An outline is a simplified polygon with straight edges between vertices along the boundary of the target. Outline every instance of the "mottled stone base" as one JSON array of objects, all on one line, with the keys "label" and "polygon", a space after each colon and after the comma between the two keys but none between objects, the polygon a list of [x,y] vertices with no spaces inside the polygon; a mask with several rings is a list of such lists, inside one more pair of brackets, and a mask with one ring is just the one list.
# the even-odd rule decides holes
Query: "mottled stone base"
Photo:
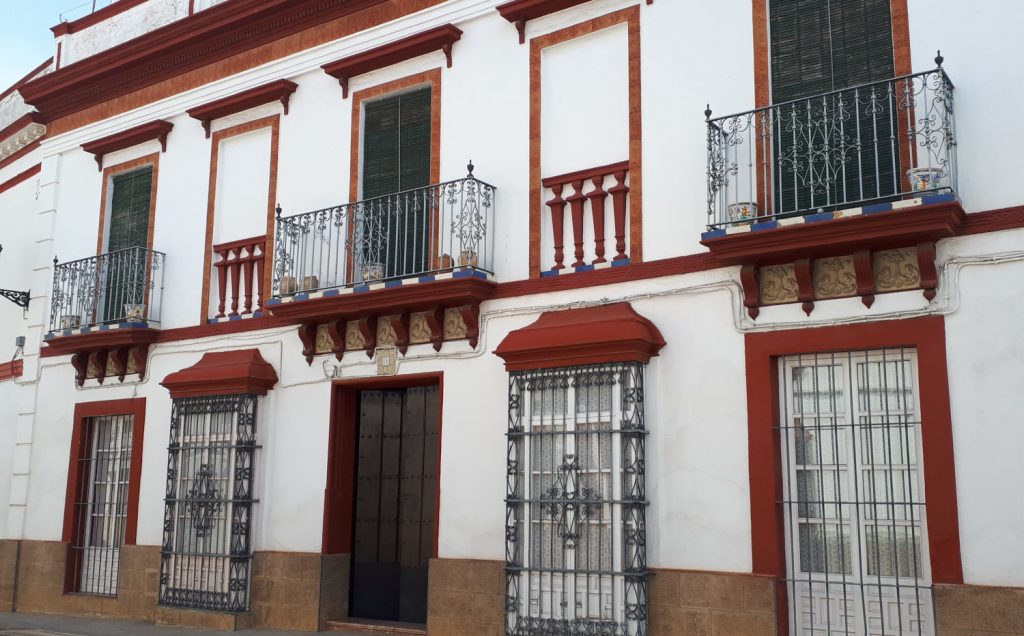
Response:
[{"label": "mottled stone base", "polygon": [[429,587],[428,634],[432,636],[501,636],[504,632],[504,561],[492,561],[452,559],[432,559],[429,568]]},{"label": "mottled stone base", "polygon": [[655,569],[649,585],[649,623],[651,636],[767,636],[776,634],[776,616],[774,582],[773,577],[743,574],[701,572]]},{"label": "mottled stone base", "polygon": [[0,540],[0,612],[8,612],[13,611],[16,567],[17,559],[17,541],[11,540]]},{"label": "mottled stone base", "polygon": [[936,610],[937,633],[943,636],[967,636],[1024,635],[1024,588],[1013,588],[959,585],[934,585],[934,599]]},{"label": "mottled stone base", "polygon": [[117,597],[104,597],[65,593],[65,567],[67,555],[67,545],[59,542],[22,541],[19,561],[15,610],[21,612],[49,613],[124,618],[150,621],[154,619],[159,576],[160,554],[157,546],[123,546],[120,556],[119,591]]}]

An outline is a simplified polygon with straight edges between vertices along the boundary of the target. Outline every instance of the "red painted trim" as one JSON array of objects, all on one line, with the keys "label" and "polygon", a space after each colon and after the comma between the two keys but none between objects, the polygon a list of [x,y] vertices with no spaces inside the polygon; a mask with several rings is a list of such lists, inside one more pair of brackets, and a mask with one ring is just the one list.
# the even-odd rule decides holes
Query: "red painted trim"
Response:
[{"label": "red painted trim", "polygon": [[75,409],[69,460],[69,465],[62,536],[62,541],[71,544],[78,528],[74,512],[74,504],[79,498],[87,484],[79,470],[80,460],[87,451],[84,438],[85,428],[85,419],[93,417],[127,415],[133,415],[132,452],[130,465],[128,501],[124,545],[135,545],[137,536],[138,514],[145,422],[146,399],[142,398],[77,403]]},{"label": "red painted trim", "polygon": [[286,80],[279,80],[246,91],[187,110],[187,114],[191,117],[201,121],[208,139],[210,135],[210,124],[214,120],[274,101],[279,101],[283,104],[284,114],[288,114],[290,97],[298,87],[296,83]]},{"label": "red painted trim", "polygon": [[771,229],[754,232],[744,232],[701,241],[723,265],[754,263],[761,265],[782,262],[791,262],[798,258],[815,258],[848,254],[863,249],[877,250],[889,248],[903,247],[925,241],[933,241],[957,235],[967,216],[958,201],[949,203],[941,203]]},{"label": "red painted trim", "polygon": [[[525,279],[497,284],[491,299],[510,298],[572,290],[714,270],[723,267],[709,252],[693,254],[585,272],[540,278]],[[265,316],[258,318],[177,328],[158,331],[153,342],[171,342],[255,331],[299,324],[304,321],[302,317],[287,318]],[[1024,228],[1024,205],[997,210],[967,214],[967,221],[961,228],[959,236]],[[66,338],[54,338],[40,351],[43,358],[74,352],[54,347]],[[389,293],[395,290],[384,290]]]},{"label": "red painted trim", "polygon": [[0,194],[12,188],[29,179],[41,171],[41,164],[37,164],[31,167],[0,184]]},{"label": "red painted trim", "polygon": [[519,34],[519,43],[523,44],[525,40],[525,22],[584,3],[588,0],[513,0],[495,7],[503,18],[515,25]]},{"label": "red painted trim", "polygon": [[62,22],[54,26],[50,29],[55,37],[74,33],[99,23],[126,11],[147,1],[145,0],[118,0],[118,1],[75,20]]},{"label": "red painted trim", "polygon": [[7,126],[0,130],[0,140],[5,139],[11,135],[22,130],[33,123],[43,123],[43,118],[41,114],[37,112],[30,112],[20,117]]},{"label": "red painted trim", "polygon": [[2,100],[28,82],[39,73],[48,67],[53,62],[53,58],[51,57],[28,73],[2,92],[0,92],[0,100]]},{"label": "red painted trim", "polygon": [[88,333],[56,337],[46,341],[48,350],[54,352],[49,355],[59,355],[127,346],[149,344],[156,341],[160,331],[150,328],[121,328],[104,331],[93,331]]},{"label": "red painted trim", "polygon": [[25,99],[52,120],[116,98],[260,46],[320,24],[378,5],[385,4],[387,0],[232,0],[181,19],[25,84],[21,92]]},{"label": "red painted trim", "polygon": [[205,353],[196,364],[168,375],[160,384],[168,389],[172,398],[236,394],[253,394],[264,395],[278,382],[278,377],[273,367],[265,361],[257,349],[245,349],[229,351]]},{"label": "red painted trim", "polygon": [[0,169],[4,168],[25,156],[40,146],[42,139],[42,137],[28,144],[19,150],[0,161]]},{"label": "red painted trim", "polygon": [[928,534],[933,583],[959,584],[963,582],[960,546],[952,429],[948,385],[944,318],[939,315],[919,318],[850,325],[746,334],[745,338],[753,573],[785,577],[786,565],[782,512],[778,503],[782,493],[782,471],[778,429],[780,417],[777,358],[787,355],[897,347],[913,347],[917,350],[922,422],[922,438]]},{"label": "red painted trim", "polygon": [[351,553],[353,544],[353,523],[355,507],[356,447],[358,436],[358,414],[359,392],[366,390],[383,390],[435,385],[439,387],[438,464],[437,488],[435,499],[435,518],[434,557],[438,556],[440,522],[441,478],[441,452],[443,416],[444,377],[442,372],[371,378],[362,378],[336,381],[332,384],[331,413],[327,467],[327,485],[325,491],[322,542],[322,554],[340,554]]},{"label": "red painted trim", "polygon": [[162,151],[166,151],[166,143],[167,137],[174,125],[164,120],[157,120],[152,122],[101,138],[81,145],[83,150],[94,155],[100,170],[103,170],[103,155],[154,140],[160,140]]},{"label": "red painted trim", "polygon": [[969,235],[1015,229],[1024,227],[1024,205],[968,214],[965,222],[960,229],[958,235]]},{"label": "red painted trim", "polygon": [[23,359],[20,359],[0,364],[0,381],[3,381],[19,377],[23,374]]},{"label": "red painted trim", "polygon": [[629,303],[614,303],[599,306],[542,313],[536,321],[523,328],[510,332],[499,345],[494,353],[505,360],[506,370],[512,371],[614,362],[635,361],[646,363],[665,346],[665,341],[657,327],[649,320],[637,313]]},{"label": "red painted trim", "polygon": [[348,80],[352,77],[393,65],[434,51],[443,50],[447,59],[447,67],[451,67],[452,45],[461,38],[462,31],[450,23],[375,48],[322,66],[323,70],[329,75],[339,80],[343,90],[343,97],[348,98]]}]

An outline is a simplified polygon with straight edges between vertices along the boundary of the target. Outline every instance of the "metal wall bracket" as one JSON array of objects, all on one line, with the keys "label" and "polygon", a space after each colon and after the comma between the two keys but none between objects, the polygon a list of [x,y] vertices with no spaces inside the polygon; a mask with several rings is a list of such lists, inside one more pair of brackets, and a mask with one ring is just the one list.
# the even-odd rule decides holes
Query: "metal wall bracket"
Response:
[{"label": "metal wall bracket", "polygon": [[9,300],[22,308],[27,310],[30,302],[30,291],[18,291],[14,290],[0,289],[0,296]]}]

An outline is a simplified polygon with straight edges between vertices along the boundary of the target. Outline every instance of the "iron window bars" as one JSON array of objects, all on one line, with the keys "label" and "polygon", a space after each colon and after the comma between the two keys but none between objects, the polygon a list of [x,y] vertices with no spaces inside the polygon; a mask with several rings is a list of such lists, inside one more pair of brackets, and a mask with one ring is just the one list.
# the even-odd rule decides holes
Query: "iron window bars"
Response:
[{"label": "iron window bars", "polygon": [[788,576],[787,583],[792,631],[796,634],[934,635],[934,607],[930,582],[920,436],[921,424],[917,392],[915,352],[909,348],[785,357],[779,361],[781,374],[783,495]]},{"label": "iron window bars", "polygon": [[941,55],[935,59],[940,66],[933,70],[803,98],[711,120],[711,109],[707,109],[707,168],[708,228],[713,228],[853,207],[912,194],[917,195],[957,190],[956,141],[954,119],[954,86],[942,67]]},{"label": "iron window bars", "polygon": [[164,253],[143,248],[132,247],[60,264],[54,259],[53,289],[50,322],[51,331],[103,324],[130,322],[159,323],[162,300]]},{"label": "iron window bars", "polygon": [[160,582],[160,605],[230,612],[248,611],[251,558],[251,519],[253,504],[253,472],[256,449],[257,395],[236,395],[174,399],[172,406]]},{"label": "iron window bars", "polygon": [[127,514],[134,417],[130,415],[119,415],[86,418],[83,435],[86,442],[76,468],[80,477],[74,504],[74,535],[69,549],[68,570],[69,592],[116,597],[118,592],[120,549],[124,542]]},{"label": "iron window bars", "polygon": [[493,273],[493,233],[495,188],[473,177],[473,165],[469,164],[469,175],[465,178],[291,216],[282,216],[278,208],[274,254],[273,295],[277,297],[304,292],[348,286],[464,268]]},{"label": "iron window bars", "polygon": [[510,374],[507,473],[506,524],[506,633],[510,636],[572,635],[643,636],[647,634],[646,492],[645,485],[644,365],[629,363],[517,372]]}]

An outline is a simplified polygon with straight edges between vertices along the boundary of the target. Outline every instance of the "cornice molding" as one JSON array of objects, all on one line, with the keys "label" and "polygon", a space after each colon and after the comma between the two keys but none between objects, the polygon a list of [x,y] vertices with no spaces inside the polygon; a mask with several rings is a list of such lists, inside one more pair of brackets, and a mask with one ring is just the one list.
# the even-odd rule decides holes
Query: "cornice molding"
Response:
[{"label": "cornice molding", "polygon": [[243,350],[205,353],[196,364],[168,375],[160,384],[166,388],[173,399],[192,397],[237,394],[250,394],[265,395],[279,380],[274,369],[261,355],[258,349],[245,349]]},{"label": "cornice molding", "polygon": [[207,138],[211,137],[211,121],[237,113],[273,101],[280,101],[283,107],[284,115],[288,114],[290,97],[299,86],[290,80],[278,80],[188,110],[186,114],[202,123]]},{"label": "cornice molding", "polygon": [[50,28],[55,37],[71,34],[95,25],[107,19],[124,12],[147,1],[148,0],[119,0],[112,4],[108,5],[80,18],[70,21],[64,21]]},{"label": "cornice molding", "polygon": [[163,120],[157,120],[90,142],[81,145],[82,149],[90,154],[94,154],[99,170],[102,171],[104,155],[152,140],[159,140],[161,144],[161,150],[166,151],[167,136],[173,128],[173,124]]},{"label": "cornice molding", "polygon": [[450,23],[369,50],[322,66],[325,72],[338,80],[342,88],[344,98],[348,97],[348,82],[350,78],[405,61],[429,53],[440,50],[445,53],[448,69],[452,66],[452,45],[461,38],[462,31]]},{"label": "cornice molding", "polygon": [[281,38],[321,23],[383,3],[388,0],[232,0],[177,21],[25,84],[20,91],[26,101],[37,108],[49,121],[154,84],[197,68],[207,66],[232,55]]}]

